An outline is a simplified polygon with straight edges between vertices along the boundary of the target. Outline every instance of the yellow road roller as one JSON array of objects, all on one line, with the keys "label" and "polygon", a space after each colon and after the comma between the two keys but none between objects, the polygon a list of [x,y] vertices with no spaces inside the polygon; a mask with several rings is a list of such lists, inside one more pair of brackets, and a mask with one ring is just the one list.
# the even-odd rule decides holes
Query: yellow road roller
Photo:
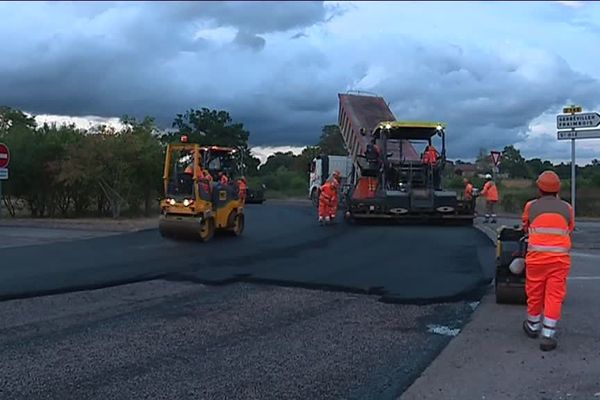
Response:
[{"label": "yellow road roller", "polygon": [[217,230],[228,232],[239,237],[244,229],[244,199],[240,197],[240,189],[237,181],[233,179],[239,174],[240,164],[236,149],[217,146],[203,146],[187,143],[187,138],[183,135],[180,143],[169,144],[166,151],[163,179],[164,187],[164,197],[160,202],[161,215],[159,221],[159,231],[162,236],[175,239],[184,238],[196,239],[205,242],[211,239]]}]

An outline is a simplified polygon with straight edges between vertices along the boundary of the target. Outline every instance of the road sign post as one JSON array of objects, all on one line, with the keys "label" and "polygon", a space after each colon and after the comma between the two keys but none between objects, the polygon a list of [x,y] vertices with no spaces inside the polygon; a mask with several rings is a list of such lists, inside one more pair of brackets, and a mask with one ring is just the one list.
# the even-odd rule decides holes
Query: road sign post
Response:
[{"label": "road sign post", "polygon": [[501,158],[501,152],[499,151],[491,151],[490,153],[494,166],[492,169],[493,176],[494,182],[496,179],[496,175],[499,171],[499,166]]},{"label": "road sign post", "polygon": [[582,113],[582,107],[573,105],[562,109],[565,115],[557,115],[557,140],[571,140],[571,204],[575,212],[576,200],[576,146],[575,141],[578,139],[585,139],[600,138],[600,129],[588,129],[600,126],[600,114],[597,112],[592,112]]},{"label": "road sign post", "polygon": [[0,168],[7,168],[9,164],[10,160],[10,153],[8,148],[5,144],[1,143],[0,144]]},{"label": "road sign post", "polygon": [[2,204],[3,200],[2,191],[2,181],[8,179],[8,167],[10,160],[10,152],[8,146],[0,142],[0,219],[2,215]]}]

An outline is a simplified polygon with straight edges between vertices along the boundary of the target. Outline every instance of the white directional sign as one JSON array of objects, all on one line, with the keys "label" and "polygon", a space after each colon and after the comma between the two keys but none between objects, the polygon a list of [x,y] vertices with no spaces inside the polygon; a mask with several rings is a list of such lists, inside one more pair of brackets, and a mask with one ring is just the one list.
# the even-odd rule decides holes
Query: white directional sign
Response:
[{"label": "white directional sign", "polygon": [[589,129],[587,130],[560,131],[557,132],[557,136],[558,140],[584,139],[600,138],[600,129]]},{"label": "white directional sign", "polygon": [[8,171],[10,171],[6,168],[0,168],[0,180],[7,180],[8,178]]},{"label": "white directional sign", "polygon": [[568,129],[591,128],[596,127],[600,125],[600,114],[594,112],[589,113],[584,113],[569,115],[557,115],[557,129]]}]

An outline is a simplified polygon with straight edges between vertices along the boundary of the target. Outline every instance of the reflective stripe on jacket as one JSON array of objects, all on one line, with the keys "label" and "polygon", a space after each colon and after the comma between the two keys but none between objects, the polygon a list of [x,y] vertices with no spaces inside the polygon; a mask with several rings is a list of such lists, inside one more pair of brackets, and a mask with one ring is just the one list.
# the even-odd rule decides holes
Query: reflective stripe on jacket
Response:
[{"label": "reflective stripe on jacket", "polygon": [[544,263],[561,262],[570,263],[571,235],[574,228],[574,217],[572,207],[567,203],[552,195],[550,196],[545,196],[527,203],[523,215],[523,228],[527,231],[529,236],[526,260],[530,263]]}]

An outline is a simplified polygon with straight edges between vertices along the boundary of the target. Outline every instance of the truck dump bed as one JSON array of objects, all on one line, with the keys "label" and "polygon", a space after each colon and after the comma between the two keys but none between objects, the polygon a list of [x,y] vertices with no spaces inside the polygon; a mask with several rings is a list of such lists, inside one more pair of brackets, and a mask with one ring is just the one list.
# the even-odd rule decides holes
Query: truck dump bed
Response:
[{"label": "truck dump bed", "polygon": [[[378,123],[385,121],[396,121],[395,117],[385,101],[382,97],[366,95],[342,94],[338,94],[339,100],[339,104],[338,123],[344,140],[350,156],[355,163],[358,156],[364,154],[366,147],[370,140],[372,131]],[[417,152],[411,144],[407,141],[403,141],[402,146],[403,159],[408,160],[419,160],[420,158]],[[396,146],[390,146],[389,152],[393,154],[389,159],[394,160],[400,158],[400,143]],[[362,128],[365,132],[364,136],[359,132]]]}]

